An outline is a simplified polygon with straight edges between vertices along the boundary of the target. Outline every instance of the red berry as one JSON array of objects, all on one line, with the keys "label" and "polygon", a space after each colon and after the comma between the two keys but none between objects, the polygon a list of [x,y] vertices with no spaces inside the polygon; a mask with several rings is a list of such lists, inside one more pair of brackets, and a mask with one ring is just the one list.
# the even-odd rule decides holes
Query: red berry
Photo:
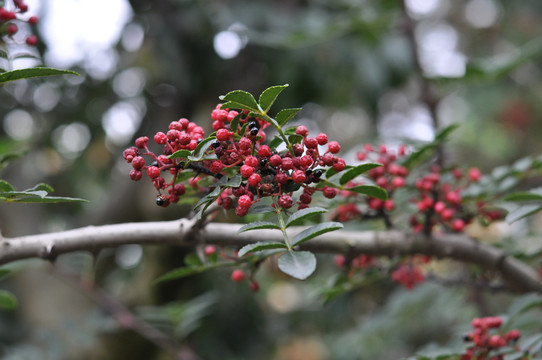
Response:
[{"label": "red berry", "polygon": [[310,155],[306,155],[300,158],[300,164],[303,168],[307,168],[311,165],[313,164],[313,159]]},{"label": "red berry", "polygon": [[329,141],[328,148],[329,152],[333,153],[331,154],[335,154],[339,152],[340,152],[341,148],[340,144],[338,142],[334,141],[330,142]]},{"label": "red berry", "polygon": [[141,170],[145,164],[145,160],[144,158],[140,156],[135,156],[132,161],[132,165],[135,170]]},{"label": "red berry", "polygon": [[254,168],[258,166],[258,159],[255,157],[250,155],[245,158],[245,164],[249,166],[254,167]]},{"label": "red berry", "polygon": [[280,196],[278,201],[280,206],[285,209],[288,209],[292,207],[293,205],[293,200],[291,196],[287,194]]},{"label": "red berry", "polygon": [[393,211],[395,209],[395,205],[393,200],[391,199],[385,200],[383,206],[385,210],[389,211]]},{"label": "red berry", "polygon": [[334,160],[333,169],[337,172],[343,171],[346,166],[346,164],[344,160],[345,159],[338,158],[337,159],[336,163]]},{"label": "red berry", "polygon": [[377,198],[370,198],[368,204],[369,208],[376,210],[377,210],[381,209],[383,205],[383,201]]},{"label": "red berry", "polygon": [[323,194],[326,198],[331,199],[333,199],[337,194],[337,190],[328,186],[324,186],[323,190]]},{"label": "red berry", "polygon": [[256,187],[261,181],[261,177],[258,173],[254,173],[248,178],[248,182],[250,186]]},{"label": "red berry", "polygon": [[261,145],[259,149],[258,150],[258,156],[261,158],[266,158],[270,156],[270,148],[266,145]]},{"label": "red berry", "polygon": [[269,162],[272,166],[277,167],[279,167],[282,163],[282,157],[281,159],[280,155],[275,154],[270,157]]},{"label": "red berry", "polygon": [[281,166],[283,170],[289,170],[293,169],[294,165],[292,158],[286,157],[284,158],[283,158],[281,162]]},{"label": "red berry", "polygon": [[206,256],[210,256],[216,253],[216,247],[212,245],[206,245],[204,249],[204,253]]},{"label": "red berry", "polygon": [[277,173],[277,175],[275,177],[276,182],[279,184],[285,184],[288,180],[288,175],[287,175],[284,173]]},{"label": "red berry", "polygon": [[311,138],[307,137],[304,141],[305,146],[309,149],[313,149],[317,148],[318,144],[318,142],[315,138]]},{"label": "red berry", "polygon": [[403,177],[397,176],[392,179],[392,184],[393,188],[400,188],[404,186],[405,185],[405,181]]},{"label": "red berry", "polygon": [[168,139],[166,135],[162,132],[158,132],[154,137],[154,141],[158,144],[164,144],[166,143]]},{"label": "red berry", "polygon": [[333,164],[334,158],[333,154],[329,153],[327,153],[322,156],[322,160],[326,166],[332,166]]},{"label": "red berry", "polygon": [[216,138],[220,141],[227,141],[232,135],[232,133],[226,129],[219,129],[216,134]]},{"label": "red berry", "polygon": [[446,208],[445,202],[439,201],[434,205],[434,210],[437,214],[441,214]]},{"label": "red berry", "polygon": [[223,166],[222,162],[218,161],[213,161],[210,166],[209,169],[212,173],[217,174],[221,172],[223,168]]},{"label": "red berry", "polygon": [[479,181],[479,180],[481,177],[481,171],[477,168],[473,167],[468,170],[468,176],[470,181],[475,182]]},{"label": "red berry", "polygon": [[241,175],[245,178],[249,178],[254,172],[254,167],[249,166],[245,164],[241,166],[240,171]]},{"label": "red berry", "polygon": [[300,199],[299,201],[304,204],[310,204],[312,202],[312,198],[311,195],[304,193],[300,195]]},{"label": "red berry", "polygon": [[149,140],[149,138],[145,136],[144,137],[140,137],[136,139],[135,144],[137,147],[142,149],[143,148],[146,146]]},{"label": "red berry", "polygon": [[39,19],[38,18],[37,16],[32,16],[28,19],[28,23],[30,24],[34,24],[33,25],[37,24]]},{"label": "red berry", "polygon": [[459,193],[455,191],[448,191],[450,192],[446,193],[445,198],[447,202],[454,206],[456,206],[460,205],[461,201],[461,197]]},{"label": "red berry", "polygon": [[250,283],[250,287],[251,291],[256,292],[260,291],[259,290],[259,283],[253,280]]},{"label": "red berry", "polygon": [[440,215],[442,219],[442,220],[447,221],[451,220],[454,214],[454,210],[450,209],[451,208],[447,208],[441,211]]},{"label": "red berry", "polygon": [[316,139],[319,145],[324,145],[328,143],[328,138],[326,134],[325,133],[321,133],[316,136]]},{"label": "red berry", "polygon": [[239,141],[239,148],[242,150],[246,150],[250,149],[252,145],[252,141],[248,138],[246,137],[242,137]]},{"label": "red berry", "polygon": [[301,156],[303,154],[304,150],[304,149],[303,145],[299,144],[294,144],[293,147],[294,152],[294,156]]},{"label": "red berry", "polygon": [[237,216],[241,217],[245,216],[248,212],[249,208],[248,207],[238,206],[235,208],[235,212]]},{"label": "red berry", "polygon": [[140,180],[142,177],[142,172],[138,170],[132,169],[129,174],[131,179],[131,180],[136,181]]},{"label": "red berry", "polygon": [[304,171],[300,170],[295,170],[292,175],[292,181],[295,183],[302,183],[306,181],[306,175]]},{"label": "red berry", "polygon": [[158,167],[154,166],[151,166],[147,168],[147,175],[152,179],[154,179],[160,176],[160,170]]},{"label": "red berry", "polygon": [[231,279],[235,282],[240,282],[244,280],[245,279],[245,275],[243,271],[240,269],[236,269],[232,272],[231,277]]},{"label": "red berry", "polygon": [[309,134],[308,128],[303,125],[301,125],[296,128],[296,134],[305,137]]},{"label": "red berry", "polygon": [[31,35],[26,38],[26,43],[31,46],[36,46],[38,41],[36,36],[35,35]]},{"label": "red berry", "polygon": [[465,226],[465,222],[461,219],[457,219],[453,221],[452,225],[452,229],[457,232],[459,232],[463,230]]},{"label": "red berry", "polygon": [[6,32],[9,36],[11,36],[17,33],[18,29],[17,25],[12,23],[11,23],[7,25]]},{"label": "red berry", "polygon": [[250,197],[247,195],[243,195],[239,197],[238,202],[239,206],[246,208],[250,208],[251,204],[252,206],[252,201]]}]

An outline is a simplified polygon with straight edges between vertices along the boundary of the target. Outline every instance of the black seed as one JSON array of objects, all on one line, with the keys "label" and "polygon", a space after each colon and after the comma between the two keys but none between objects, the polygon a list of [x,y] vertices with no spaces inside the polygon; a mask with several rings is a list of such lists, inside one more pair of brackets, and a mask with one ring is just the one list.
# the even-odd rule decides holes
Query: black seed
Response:
[{"label": "black seed", "polygon": [[311,169],[307,169],[305,172],[306,177],[307,176],[310,176],[312,174],[312,170]]},{"label": "black seed", "polygon": [[267,162],[267,159],[265,158],[261,158],[263,159],[260,159],[259,164],[261,168],[262,166],[262,168],[266,166]]},{"label": "black seed", "polygon": [[197,140],[198,145],[200,142],[201,144],[201,140],[202,141],[204,140],[201,138]]},{"label": "black seed", "polygon": [[321,169],[318,169],[314,171],[313,174],[315,178],[320,178],[322,176],[323,172]]},{"label": "black seed", "polygon": [[259,129],[255,127],[251,127],[253,128],[250,128],[250,132],[252,136],[256,136],[259,132]]},{"label": "black seed", "polygon": [[216,149],[217,148],[222,144],[219,143],[221,142],[217,140],[213,140],[211,144],[212,147]]},{"label": "black seed", "polygon": [[156,204],[159,206],[163,206],[165,204],[165,200],[164,199],[162,196],[157,196],[156,200]]}]

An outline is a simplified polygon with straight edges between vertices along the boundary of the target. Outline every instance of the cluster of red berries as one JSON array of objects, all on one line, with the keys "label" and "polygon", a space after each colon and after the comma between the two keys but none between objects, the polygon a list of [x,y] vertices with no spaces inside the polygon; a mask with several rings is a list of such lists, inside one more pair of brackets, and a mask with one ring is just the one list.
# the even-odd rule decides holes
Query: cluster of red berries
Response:
[{"label": "cluster of red berries", "polygon": [[[13,5],[10,11],[7,6],[0,7],[0,26],[2,29],[2,34],[11,37],[17,33],[19,29],[17,25],[14,20],[26,22],[32,25],[37,24],[38,20],[37,16],[32,16],[26,19],[20,16],[28,11],[28,5],[21,0],[12,0]],[[37,43],[37,37],[32,34],[27,37],[25,41],[28,45],[35,46]]]},{"label": "cluster of red berries", "polygon": [[401,284],[407,289],[410,290],[420,283],[422,283],[425,279],[425,277],[421,270],[417,265],[412,262],[408,263],[404,263],[400,264],[398,268],[392,272],[391,277],[392,280]]},{"label": "cluster of red berries", "polygon": [[[400,163],[406,155],[406,146],[399,146],[396,151],[389,150],[384,144],[376,148],[369,144],[365,144],[363,150],[357,154],[358,160],[363,161],[370,160],[383,165],[367,172],[369,177],[375,184],[388,191],[388,200],[383,200],[372,197],[366,198],[366,212],[355,203],[351,202],[342,204],[337,207],[337,217],[339,221],[346,221],[368,215],[375,216],[385,216],[397,207],[392,196],[396,190],[408,186],[413,186],[415,195],[410,198],[410,202],[415,204],[416,213],[411,216],[410,225],[415,232],[425,231],[429,233],[437,226],[446,231],[460,232],[477,216],[481,216],[490,221],[502,219],[503,211],[487,208],[483,202],[479,201],[473,206],[467,207],[462,197],[462,190],[470,185],[479,181],[481,177],[480,169],[473,167],[467,170],[466,177],[460,168],[441,169],[437,166],[433,166],[429,173],[422,175],[411,184],[407,184],[406,178],[409,174],[409,169]],[[344,198],[357,197],[355,193],[345,190],[340,193]],[[360,184],[352,182],[346,186],[355,186]]]},{"label": "cluster of red berries", "polygon": [[[185,118],[172,122],[167,133],[159,132],[153,137],[156,143],[164,146],[162,155],[157,155],[148,149],[149,138],[145,137],[137,138],[135,145],[125,150],[123,156],[133,167],[130,173],[130,178],[135,181],[141,180],[144,171],[158,190],[168,189],[169,195],[158,194],[157,203],[162,206],[178,201],[180,196],[185,193],[185,187],[176,181],[178,175],[187,167],[199,174],[209,176],[219,179],[226,175],[233,176],[239,174],[242,180],[240,186],[225,189],[217,199],[217,203],[226,209],[234,208],[238,216],[246,215],[251,206],[263,197],[274,196],[279,206],[285,209],[291,208],[296,202],[292,196],[294,191],[304,188],[296,203],[300,209],[307,207],[311,202],[314,191],[321,191],[326,198],[336,197],[337,191],[330,187],[317,188],[311,184],[318,183],[325,170],[332,168],[337,172],[342,171],[346,165],[344,160],[336,155],[341,148],[338,142],[333,141],[329,142],[326,134],[321,133],[315,137],[309,137],[308,129],[301,125],[291,130],[298,136],[299,141],[291,144],[286,151],[279,152],[264,144],[265,136],[263,129],[269,126],[268,122],[251,116],[247,111],[239,111],[221,108],[220,103],[212,112],[214,134],[205,150],[197,161],[182,157],[170,157],[170,155],[180,150],[194,151],[204,136],[203,129]],[[167,183],[161,175],[165,170],[173,174],[173,180]],[[150,156],[155,163],[148,166],[142,156]],[[191,185],[197,187],[199,176],[191,179]],[[326,145],[327,149],[322,151],[321,147]]]},{"label": "cluster of red berries", "polygon": [[464,340],[467,342],[472,342],[473,346],[468,349],[466,353],[461,356],[461,360],[503,360],[505,355],[501,354],[492,356],[490,353],[504,347],[513,347],[515,343],[520,337],[520,332],[516,328],[505,333],[502,332],[490,333],[490,329],[498,329],[502,324],[502,319],[499,317],[486,317],[484,318],[476,318],[472,320],[473,331],[464,335]]}]

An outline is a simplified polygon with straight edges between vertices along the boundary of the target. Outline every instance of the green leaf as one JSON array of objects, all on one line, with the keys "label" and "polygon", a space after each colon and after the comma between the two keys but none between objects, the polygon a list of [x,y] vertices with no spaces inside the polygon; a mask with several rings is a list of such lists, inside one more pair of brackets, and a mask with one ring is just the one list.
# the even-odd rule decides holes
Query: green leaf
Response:
[{"label": "green leaf", "polygon": [[518,192],[506,196],[503,200],[506,201],[518,202],[537,201],[541,201],[542,199],[542,195],[530,192]]},{"label": "green leaf", "polygon": [[196,267],[203,266],[203,264],[201,260],[197,254],[195,253],[189,253],[183,259],[185,266],[190,267]]},{"label": "green leaf", "polygon": [[319,207],[313,207],[311,208],[307,208],[297,211],[290,216],[287,221],[285,226],[286,228],[294,224],[297,224],[310,217],[314,215],[324,213],[328,211],[327,209]]},{"label": "green leaf", "polygon": [[288,141],[292,144],[298,144],[302,142],[303,140],[303,136],[299,135],[291,135],[288,137]]},{"label": "green leaf", "polygon": [[275,209],[271,206],[268,204],[258,203],[251,206],[248,213],[253,214],[260,214],[271,213],[275,212]]},{"label": "green leaf", "polygon": [[193,154],[192,153],[192,152],[188,150],[184,149],[181,149],[168,156],[168,158],[182,158],[186,159]]},{"label": "green leaf", "polygon": [[234,90],[223,96],[219,96],[220,100],[228,102],[228,107],[244,109],[258,113],[260,112],[258,104],[254,98],[251,94],[245,91],[239,90]]},{"label": "green leaf", "polygon": [[271,149],[275,149],[283,143],[284,141],[280,136],[276,135],[275,135],[271,141],[270,140],[269,146]]},{"label": "green leaf", "polygon": [[286,84],[284,85],[274,86],[270,87],[263,91],[259,98],[259,104],[261,108],[264,113],[267,113],[278,96],[283,90],[289,86],[290,85]]},{"label": "green leaf", "polygon": [[412,168],[415,163],[420,160],[425,156],[426,156],[428,152],[433,151],[436,147],[444,142],[452,132],[458,128],[459,124],[453,124],[447,127],[446,127],[439,132],[435,135],[435,139],[430,143],[423,146],[418,150],[412,153],[406,160],[403,165],[408,168]]},{"label": "green leaf", "polygon": [[316,268],[316,258],[313,253],[306,251],[291,251],[281,255],[278,260],[278,266],[280,270],[289,275],[295,278],[300,280],[304,280],[310,276],[314,272]]},{"label": "green leaf", "polygon": [[[48,196],[42,197],[38,195],[34,196],[25,196],[13,198],[5,199],[1,199],[5,193],[0,193],[0,201],[12,202],[23,203],[69,203],[88,202],[88,200],[79,198],[65,197],[56,197]],[[28,194],[27,192],[23,194]]]},{"label": "green leaf", "polygon": [[[333,182],[335,180],[330,180],[330,178],[340,173],[331,167],[326,171],[325,176],[326,174],[326,179]],[[340,179],[340,177],[348,170],[353,168],[354,167],[350,165],[346,165],[345,169],[344,169],[340,172],[342,174],[336,178],[339,179]]]},{"label": "green leaf", "polygon": [[241,248],[238,253],[238,256],[241,257],[248,253],[259,251],[277,249],[287,249],[287,245],[283,243],[279,242],[256,242],[258,243],[249,244]]},{"label": "green leaf", "polygon": [[293,239],[293,246],[298,245],[315,237],[328,232],[340,229],[344,227],[342,223],[336,222],[324,222],[326,223],[321,223],[310,227],[297,234]]},{"label": "green leaf", "polygon": [[302,108],[292,108],[288,109],[283,109],[277,113],[276,118],[277,123],[282,127],[283,126],[289,122],[301,109]]},{"label": "green leaf", "polygon": [[206,203],[211,203],[216,200],[216,198],[220,195],[221,191],[220,187],[216,187],[214,190],[199,200],[194,209],[196,209],[202,205]]},{"label": "green leaf", "polygon": [[0,180],[0,192],[8,192],[15,191],[15,188],[8,182],[4,180]]},{"label": "green leaf", "polygon": [[510,223],[512,223],[519,220],[534,214],[542,210],[542,206],[538,205],[523,205],[512,211],[510,211],[506,217],[506,221]]},{"label": "green leaf", "polygon": [[43,183],[39,183],[33,187],[26,190],[25,190],[26,192],[31,191],[43,191],[48,192],[46,193],[54,192],[54,190],[50,185]]},{"label": "green leaf", "polygon": [[29,78],[50,76],[57,75],[69,74],[74,75],[80,75],[77,73],[72,71],[56,69],[52,68],[40,67],[34,67],[36,68],[31,68],[15,70],[6,72],[0,74],[0,84],[12,81]]},{"label": "green leaf", "polygon": [[375,163],[365,163],[352,168],[345,172],[344,172],[340,178],[340,184],[343,185],[347,183],[359,175],[377,167],[382,166],[381,164]]},{"label": "green leaf", "polygon": [[239,114],[234,117],[230,123],[230,130],[233,132],[237,132],[239,123],[239,121],[243,113],[241,111]]},{"label": "green leaf", "polygon": [[201,141],[194,150],[193,152],[194,156],[188,156],[187,158],[192,161],[198,161],[202,160],[207,150],[211,145],[212,143],[216,138],[217,137],[211,136]]},{"label": "green leaf", "polygon": [[11,292],[4,290],[0,290],[0,308],[7,310],[13,310],[17,307],[18,303],[17,299]]},{"label": "green leaf", "polygon": [[382,200],[387,200],[388,198],[388,192],[380,187],[373,185],[360,185],[351,188],[347,188],[344,190],[346,190],[373,197],[378,198]]},{"label": "green leaf", "polygon": [[233,178],[229,179],[224,185],[226,187],[231,187],[235,188],[241,186],[243,180],[240,174],[236,174]]},{"label": "green leaf", "polygon": [[281,228],[276,224],[272,222],[264,221],[255,221],[257,222],[252,222],[241,227],[238,231],[238,233],[240,233],[251,230],[266,229],[276,229],[280,230]]}]

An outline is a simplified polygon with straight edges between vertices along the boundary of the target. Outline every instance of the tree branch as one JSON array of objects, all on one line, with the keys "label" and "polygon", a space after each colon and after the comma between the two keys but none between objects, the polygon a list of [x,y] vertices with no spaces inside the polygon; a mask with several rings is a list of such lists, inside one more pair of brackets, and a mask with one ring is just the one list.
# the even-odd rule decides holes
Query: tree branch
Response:
[{"label": "tree branch", "polygon": [[[77,251],[88,251],[95,252],[103,248],[114,247],[127,244],[193,246],[197,244],[197,240],[209,244],[239,247],[261,241],[283,241],[281,232],[273,230],[262,230],[237,234],[240,224],[211,223],[196,232],[194,228],[200,225],[197,220],[181,219],[173,221],[132,223],[87,227],[60,232],[0,239],[0,265],[21,259],[36,258],[52,260],[58,255]],[[508,255],[505,251],[480,242],[461,234],[448,234],[438,235],[428,238],[421,234],[415,234],[396,231],[336,231],[324,234],[301,245],[300,248],[318,253],[338,253],[353,256],[360,254],[391,256],[422,254],[430,255],[439,258],[448,258],[467,263],[475,264],[485,269],[499,272],[503,279],[511,289],[521,292],[542,292],[542,283],[536,271],[522,262]],[[288,229],[291,236],[300,231],[302,227],[292,227]]]}]

